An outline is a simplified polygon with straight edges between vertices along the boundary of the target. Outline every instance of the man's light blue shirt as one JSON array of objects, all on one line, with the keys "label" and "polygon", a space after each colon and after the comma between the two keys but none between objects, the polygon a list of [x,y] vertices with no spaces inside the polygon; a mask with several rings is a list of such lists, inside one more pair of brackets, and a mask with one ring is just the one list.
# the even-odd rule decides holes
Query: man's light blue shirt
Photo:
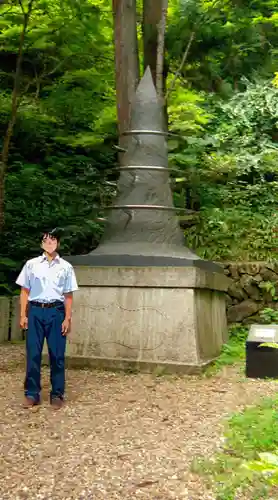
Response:
[{"label": "man's light blue shirt", "polygon": [[64,294],[73,292],[78,290],[78,287],[74,270],[71,264],[63,259],[58,255],[50,262],[44,254],[40,256],[27,261],[17,279],[16,282],[19,286],[29,290],[29,301],[36,301],[44,303],[48,303],[58,301],[64,302]]}]

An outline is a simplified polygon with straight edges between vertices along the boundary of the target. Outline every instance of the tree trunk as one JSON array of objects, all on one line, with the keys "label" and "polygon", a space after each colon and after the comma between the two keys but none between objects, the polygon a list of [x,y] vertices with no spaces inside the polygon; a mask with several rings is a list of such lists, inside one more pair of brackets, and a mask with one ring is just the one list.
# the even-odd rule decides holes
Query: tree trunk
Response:
[{"label": "tree trunk", "polygon": [[157,26],[157,48],[156,71],[156,78],[155,82],[158,95],[162,103],[164,103],[165,86],[164,71],[165,49],[165,40],[166,24],[168,5],[168,0],[161,0],[162,5],[161,6],[161,13],[160,20]]},{"label": "tree trunk", "polygon": [[154,82],[156,85],[159,93],[161,90],[161,78],[164,72],[164,44],[166,25],[166,21],[168,4],[168,0],[143,0],[143,26],[142,26],[144,46],[144,68],[150,66]]},{"label": "tree trunk", "polygon": [[166,99],[170,94],[174,88],[174,87],[179,76],[180,76],[184,66],[187,60],[189,52],[191,48],[193,41],[195,37],[195,31],[192,31],[190,35],[189,40],[186,46],[182,59],[181,63],[176,73],[175,74],[170,87],[167,92]]},{"label": "tree trunk", "polygon": [[168,4],[168,0],[143,0],[143,27],[142,25],[144,48],[144,68],[150,66],[154,83],[156,87],[159,98],[164,109],[165,121],[165,128],[167,129],[168,118],[167,111],[167,105],[165,100],[167,71],[165,64],[165,38]]},{"label": "tree trunk", "polygon": [[[139,80],[139,62],[136,17],[136,0],[113,0],[114,30],[115,57],[116,77],[117,112],[118,116],[118,128],[120,136],[129,126],[131,106]],[[120,143],[122,142],[120,137]]]},{"label": "tree trunk", "polygon": [[0,234],[3,230],[5,217],[4,211],[5,193],[5,175],[7,168],[10,144],[12,137],[17,115],[20,90],[21,68],[22,64],[24,43],[28,24],[31,13],[34,0],[29,1],[27,12],[26,13],[20,0],[19,1],[23,14],[23,24],[20,37],[17,61],[12,94],[11,115],[4,138],[0,160]]}]

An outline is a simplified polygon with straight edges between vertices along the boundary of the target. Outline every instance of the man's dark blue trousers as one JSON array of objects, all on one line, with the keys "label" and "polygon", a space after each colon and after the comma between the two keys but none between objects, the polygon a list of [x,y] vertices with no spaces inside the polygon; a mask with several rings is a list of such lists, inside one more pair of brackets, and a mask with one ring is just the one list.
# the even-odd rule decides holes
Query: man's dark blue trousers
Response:
[{"label": "man's dark blue trousers", "polygon": [[50,362],[51,380],[52,389],[50,395],[50,399],[57,398],[63,398],[65,390],[65,360],[66,336],[62,336],[62,325],[65,316],[65,312],[63,302],[53,307],[43,307],[30,303],[28,313],[28,329],[26,337],[26,342],[27,362],[25,384],[25,396],[32,398],[38,403],[40,399],[41,385],[41,364],[44,339],[47,342]]}]

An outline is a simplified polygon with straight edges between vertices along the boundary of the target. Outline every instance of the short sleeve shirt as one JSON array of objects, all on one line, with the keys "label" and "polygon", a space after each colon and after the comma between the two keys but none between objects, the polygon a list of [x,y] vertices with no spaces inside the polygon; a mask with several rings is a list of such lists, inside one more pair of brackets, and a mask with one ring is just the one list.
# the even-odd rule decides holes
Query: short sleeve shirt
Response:
[{"label": "short sleeve shirt", "polygon": [[29,290],[29,301],[36,301],[44,303],[48,303],[58,301],[64,302],[64,294],[73,292],[78,290],[77,280],[72,265],[63,259],[58,254],[50,263],[45,255],[42,255],[26,262],[16,281],[18,285]]}]

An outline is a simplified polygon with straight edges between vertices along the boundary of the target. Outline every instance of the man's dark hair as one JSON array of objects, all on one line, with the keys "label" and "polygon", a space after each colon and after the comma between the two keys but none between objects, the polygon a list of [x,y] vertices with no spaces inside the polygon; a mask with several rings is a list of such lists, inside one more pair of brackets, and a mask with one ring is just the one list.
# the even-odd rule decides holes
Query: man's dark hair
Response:
[{"label": "man's dark hair", "polygon": [[42,233],[41,240],[42,240],[46,237],[54,238],[58,241],[56,242],[60,242],[61,236],[61,230],[60,232],[59,228],[55,228],[51,230],[46,230]]}]

